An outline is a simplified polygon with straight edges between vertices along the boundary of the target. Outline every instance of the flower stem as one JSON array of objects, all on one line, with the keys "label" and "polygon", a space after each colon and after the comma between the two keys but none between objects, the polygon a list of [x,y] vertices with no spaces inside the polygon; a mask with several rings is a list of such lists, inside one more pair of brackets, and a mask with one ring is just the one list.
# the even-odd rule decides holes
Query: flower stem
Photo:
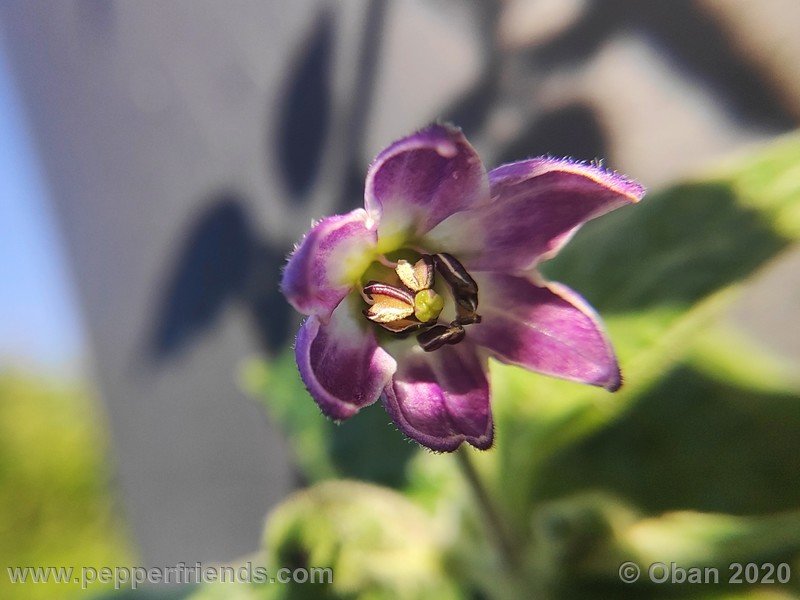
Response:
[{"label": "flower stem", "polygon": [[520,570],[519,557],[515,549],[515,544],[488,491],[484,485],[469,455],[469,450],[463,445],[455,454],[461,471],[473,492],[486,526],[509,573],[514,574]]}]

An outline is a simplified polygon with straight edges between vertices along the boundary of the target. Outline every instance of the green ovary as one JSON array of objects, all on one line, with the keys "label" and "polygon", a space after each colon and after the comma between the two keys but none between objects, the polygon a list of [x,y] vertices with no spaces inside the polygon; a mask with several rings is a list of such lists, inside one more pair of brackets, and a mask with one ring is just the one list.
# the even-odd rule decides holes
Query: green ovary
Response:
[{"label": "green ovary", "polygon": [[438,318],[444,307],[444,299],[432,289],[426,289],[417,293],[414,298],[414,315],[420,322],[425,323],[432,321]]}]

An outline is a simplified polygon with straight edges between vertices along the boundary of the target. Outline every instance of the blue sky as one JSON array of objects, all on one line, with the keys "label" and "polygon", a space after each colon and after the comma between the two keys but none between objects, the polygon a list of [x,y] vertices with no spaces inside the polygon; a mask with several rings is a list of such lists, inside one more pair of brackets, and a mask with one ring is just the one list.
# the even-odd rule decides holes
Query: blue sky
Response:
[{"label": "blue sky", "polygon": [[48,369],[72,368],[82,357],[83,340],[74,293],[69,276],[65,255],[40,165],[36,156],[20,95],[14,85],[4,48],[0,44],[0,223],[3,227],[0,231],[0,368],[9,363]]}]

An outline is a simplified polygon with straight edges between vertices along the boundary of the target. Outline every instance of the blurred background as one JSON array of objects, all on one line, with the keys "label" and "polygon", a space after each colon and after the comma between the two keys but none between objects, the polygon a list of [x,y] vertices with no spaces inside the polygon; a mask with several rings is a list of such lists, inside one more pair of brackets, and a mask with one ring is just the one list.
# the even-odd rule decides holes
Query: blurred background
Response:
[{"label": "blurred background", "polygon": [[[283,258],[312,219],[362,205],[364,176],[371,157],[391,141],[440,118],[460,125],[489,166],[542,154],[598,160],[637,179],[655,193],[767,143],[800,125],[800,4],[792,0],[474,0],[234,1],[6,0],[0,5],[0,525],[0,563],[11,565],[158,565],[235,560],[259,549],[264,514],[308,481],[278,420],[242,389],[242,364],[252,356],[277,357],[290,345],[299,320],[277,292]],[[724,317],[770,352],[800,362],[800,252],[787,250],[753,279]],[[66,597],[81,590],[11,586],[0,576],[2,597]]]}]

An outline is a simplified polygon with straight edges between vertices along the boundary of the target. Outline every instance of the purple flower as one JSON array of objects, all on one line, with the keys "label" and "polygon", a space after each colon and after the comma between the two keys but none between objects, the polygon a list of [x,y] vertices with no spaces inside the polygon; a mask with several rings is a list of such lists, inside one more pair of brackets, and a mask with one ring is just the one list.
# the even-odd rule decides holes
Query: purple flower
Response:
[{"label": "purple flower", "polygon": [[295,309],[308,316],[297,335],[295,353],[302,380],[326,416],[343,421],[380,398],[395,424],[409,437],[435,451],[453,451],[464,441],[482,450],[492,446],[493,432],[487,365],[489,357],[545,374],[615,390],[622,384],[617,360],[595,312],[577,293],[562,285],[545,281],[536,269],[539,263],[554,256],[584,222],[641,199],[645,191],[639,184],[593,165],[542,157],[501,166],[487,174],[477,154],[459,130],[448,125],[433,125],[391,145],[374,160],[366,179],[365,208],[323,219],[311,228],[289,258],[280,287]]}]

